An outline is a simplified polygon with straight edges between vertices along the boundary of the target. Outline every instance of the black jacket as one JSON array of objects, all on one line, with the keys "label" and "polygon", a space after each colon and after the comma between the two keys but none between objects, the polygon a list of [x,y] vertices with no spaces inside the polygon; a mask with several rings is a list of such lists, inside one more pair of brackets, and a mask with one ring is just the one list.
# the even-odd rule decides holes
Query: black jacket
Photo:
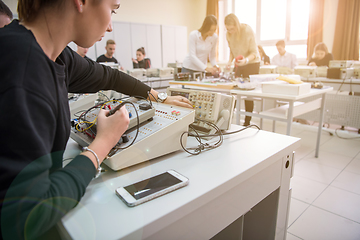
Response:
[{"label": "black jacket", "polygon": [[67,47],[63,51],[54,63],[44,53],[31,32],[15,21],[0,30],[0,156],[0,198],[1,216],[0,223],[2,239],[23,239],[25,232],[28,239],[36,238],[53,226],[70,210],[77,205],[84,193],[87,186],[94,176],[96,171],[94,165],[87,157],[80,155],[74,158],[66,167],[62,167],[63,155],[70,133],[70,114],[68,102],[68,92],[79,93],[94,93],[100,90],[107,90],[112,89],[127,95],[138,95],[146,97],[150,87],[124,73],[96,63],[89,59],[84,59]]}]

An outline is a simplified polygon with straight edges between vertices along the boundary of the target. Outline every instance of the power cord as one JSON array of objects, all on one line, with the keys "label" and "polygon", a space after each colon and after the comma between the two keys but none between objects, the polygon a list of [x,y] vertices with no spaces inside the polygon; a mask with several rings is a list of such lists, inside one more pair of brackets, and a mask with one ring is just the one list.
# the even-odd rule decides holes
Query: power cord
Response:
[{"label": "power cord", "polygon": [[[190,125],[189,127],[191,128],[193,132],[188,132],[190,131],[183,132],[181,136],[180,137],[180,143],[183,150],[188,153],[192,155],[198,155],[203,151],[205,151],[213,149],[218,147],[222,145],[223,141],[223,136],[237,133],[241,132],[251,127],[256,127],[260,131],[260,127],[254,124],[249,125],[244,128],[231,132],[222,132],[217,125],[208,121],[198,119],[194,119],[197,121],[201,121],[210,126],[216,130],[215,134],[206,134],[202,135]],[[197,147],[189,148],[184,147],[183,141],[183,137],[186,133],[189,137],[195,137],[199,144]],[[201,138],[205,138],[208,137],[219,137],[219,141],[213,144],[203,143]]]}]

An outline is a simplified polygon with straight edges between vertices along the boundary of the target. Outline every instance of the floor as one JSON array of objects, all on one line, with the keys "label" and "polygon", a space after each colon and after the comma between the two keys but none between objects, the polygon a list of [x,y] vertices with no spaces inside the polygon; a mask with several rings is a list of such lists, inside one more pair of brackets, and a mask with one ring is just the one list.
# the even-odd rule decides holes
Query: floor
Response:
[{"label": "floor", "polygon": [[[317,132],[317,127],[313,125],[308,125],[294,122],[292,125],[292,136],[301,138],[301,147],[296,150],[295,157],[296,161],[295,166],[294,175],[291,181],[292,193],[288,225],[287,240],[297,240],[301,239],[308,240],[351,240],[360,239],[360,136],[356,129],[352,129],[343,131],[334,131],[338,126],[331,126],[322,131],[319,157],[315,158],[315,147]],[[286,123],[277,122],[276,127],[276,133],[286,134]],[[264,120],[264,125],[263,129],[271,131],[272,127],[272,121]],[[259,124],[257,120],[253,119],[252,123]]]}]

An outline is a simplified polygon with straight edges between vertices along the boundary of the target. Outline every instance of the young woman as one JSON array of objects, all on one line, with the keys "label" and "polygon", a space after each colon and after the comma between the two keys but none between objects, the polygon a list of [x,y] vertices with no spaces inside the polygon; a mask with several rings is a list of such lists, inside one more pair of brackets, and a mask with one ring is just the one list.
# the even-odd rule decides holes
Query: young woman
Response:
[{"label": "young woman", "polygon": [[149,58],[145,58],[145,51],[144,47],[140,47],[142,48],[137,49],[136,54],[136,59],[132,58],[133,64],[133,68],[142,68],[147,69],[151,67],[151,62]]},{"label": "young woman", "polygon": [[[242,23],[241,25],[235,14],[231,13],[225,17],[225,26],[227,31],[226,36],[230,50],[230,55],[228,63],[226,68],[230,68],[235,58],[234,66],[235,64],[234,71],[236,77],[248,78],[250,75],[259,73],[260,65],[260,60],[257,45],[255,41],[255,35],[253,31],[249,25]],[[245,110],[248,112],[252,112],[254,107],[254,101],[245,100]],[[246,115],[245,119],[244,126],[248,126],[250,123],[251,117]]]},{"label": "young woman", "polygon": [[[90,47],[104,36],[105,31],[112,31],[111,16],[120,6],[119,0],[18,0],[18,14],[20,21],[15,20],[7,26],[0,29],[0,132],[1,157],[0,166],[0,204],[1,209],[0,226],[2,239],[54,239],[54,236],[48,236],[55,225],[67,212],[77,205],[84,194],[87,186],[98,172],[100,164],[128,127],[129,119],[126,109],[122,108],[107,118],[108,111],[101,109],[97,121],[97,136],[84,152],[77,156],[63,168],[63,154],[70,134],[70,114],[68,102],[68,92],[79,93],[96,92],[100,90],[114,90],[129,95],[136,95],[147,97],[150,91],[156,99],[159,94],[146,85],[124,73],[96,63],[79,55],[66,46],[72,41],[83,47]],[[170,96],[163,100],[167,103],[187,107],[192,107],[186,99]]]},{"label": "young woman", "polygon": [[314,50],[313,56],[309,59],[308,64],[308,65],[313,66],[329,66],[329,62],[334,59],[332,53],[329,53],[328,49],[325,43],[321,42],[315,45]]},{"label": "young woman", "polygon": [[[185,58],[182,65],[182,72],[188,72],[192,73],[197,72],[209,72],[214,74],[220,71],[219,67],[217,66],[216,59],[216,45],[218,40],[218,36],[215,32],[217,28],[217,21],[216,17],[212,15],[208,15],[204,20],[202,25],[200,29],[192,31],[189,36],[189,53]],[[207,67],[207,63],[208,57],[212,66],[213,67]]]}]

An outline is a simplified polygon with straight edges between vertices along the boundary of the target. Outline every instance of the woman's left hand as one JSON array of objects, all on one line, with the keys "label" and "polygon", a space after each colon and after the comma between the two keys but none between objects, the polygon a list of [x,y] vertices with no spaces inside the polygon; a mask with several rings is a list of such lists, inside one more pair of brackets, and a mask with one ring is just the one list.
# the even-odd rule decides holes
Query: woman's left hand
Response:
[{"label": "woman's left hand", "polygon": [[235,61],[236,66],[243,66],[247,64],[247,62],[246,58],[243,58],[243,59]]},{"label": "woman's left hand", "polygon": [[172,105],[174,105],[182,107],[190,108],[192,109],[193,107],[191,103],[187,98],[180,96],[168,96],[164,103]]}]

